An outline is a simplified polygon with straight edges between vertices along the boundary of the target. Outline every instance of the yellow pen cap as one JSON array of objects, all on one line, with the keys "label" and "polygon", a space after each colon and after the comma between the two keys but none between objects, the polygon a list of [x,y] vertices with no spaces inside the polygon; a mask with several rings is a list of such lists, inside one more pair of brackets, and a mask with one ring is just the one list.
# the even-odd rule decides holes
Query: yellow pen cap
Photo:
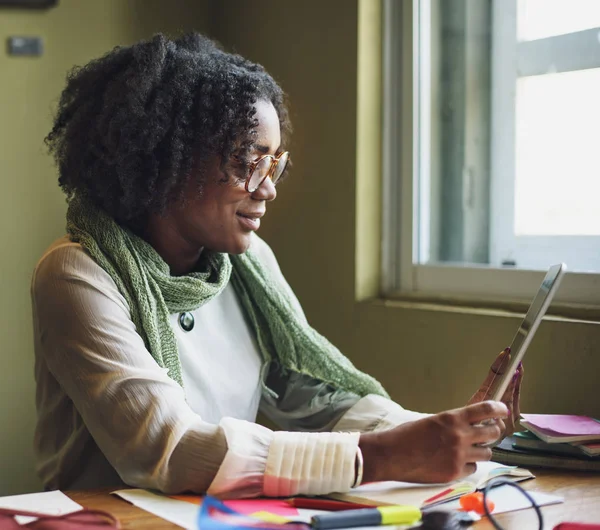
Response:
[{"label": "yellow pen cap", "polygon": [[415,506],[405,505],[396,505],[392,506],[381,506],[376,508],[381,514],[381,525],[399,525],[403,524],[406,525],[415,523],[421,519],[421,512],[419,508]]}]

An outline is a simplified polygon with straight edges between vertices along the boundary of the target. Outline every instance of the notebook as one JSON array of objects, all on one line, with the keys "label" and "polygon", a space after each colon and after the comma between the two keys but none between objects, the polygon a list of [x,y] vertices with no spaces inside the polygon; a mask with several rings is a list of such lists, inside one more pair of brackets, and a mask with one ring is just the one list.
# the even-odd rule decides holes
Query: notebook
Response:
[{"label": "notebook", "polygon": [[425,508],[437,505],[483,488],[487,482],[496,477],[502,476],[516,482],[535,477],[530,471],[514,466],[508,466],[493,462],[479,462],[475,473],[461,480],[448,484],[419,484],[403,482],[387,481],[364,484],[345,493],[334,493],[326,496],[343,501],[375,506],[403,504],[414,505]]},{"label": "notebook", "polygon": [[585,471],[600,471],[600,458],[590,458],[584,455],[578,456],[550,454],[513,447],[514,437],[507,437],[496,447],[492,449],[494,461],[509,465],[536,467]]},{"label": "notebook", "polygon": [[600,443],[596,442],[597,443],[584,443],[578,444],[579,449],[585,453],[586,455],[594,457],[599,456],[600,456]]},{"label": "notebook", "polygon": [[513,447],[518,449],[536,451],[546,453],[554,454],[575,456],[579,457],[584,456],[593,457],[597,445],[600,449],[600,444],[583,444],[582,442],[564,443],[549,443],[544,441],[529,431],[514,433]]},{"label": "notebook", "polygon": [[583,442],[587,441],[600,441],[600,422],[591,417],[572,415],[542,414],[521,414],[521,425],[546,442],[551,443]]}]

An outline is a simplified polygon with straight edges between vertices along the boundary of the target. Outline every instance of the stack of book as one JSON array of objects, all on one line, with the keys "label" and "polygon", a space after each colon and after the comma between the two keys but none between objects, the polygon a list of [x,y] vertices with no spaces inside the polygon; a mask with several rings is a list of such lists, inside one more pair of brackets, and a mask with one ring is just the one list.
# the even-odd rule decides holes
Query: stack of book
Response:
[{"label": "stack of book", "polygon": [[494,449],[494,460],[507,464],[594,471],[600,471],[600,422],[587,416],[559,415],[523,414],[521,418],[521,424],[526,430],[504,440],[499,446]]}]

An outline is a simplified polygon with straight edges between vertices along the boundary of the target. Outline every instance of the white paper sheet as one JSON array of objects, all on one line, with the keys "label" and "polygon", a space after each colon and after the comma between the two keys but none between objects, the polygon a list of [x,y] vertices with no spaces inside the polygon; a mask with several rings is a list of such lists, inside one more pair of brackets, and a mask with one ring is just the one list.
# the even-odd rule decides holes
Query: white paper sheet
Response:
[{"label": "white paper sheet", "polygon": [[[494,502],[495,507],[492,513],[497,514],[531,508],[531,504],[527,498],[519,491],[515,487],[505,485],[496,487],[491,489],[487,498]],[[564,498],[554,495],[533,491],[527,490],[537,504],[541,506],[564,503]],[[444,509],[458,509],[460,506],[460,500],[455,500],[430,508],[433,510]]]},{"label": "white paper sheet", "polygon": [[189,530],[196,530],[199,506],[183,501],[156,494],[146,490],[140,489],[128,489],[111,492],[134,505],[159,517]]},{"label": "white paper sheet", "polygon": [[[20,509],[28,511],[32,511],[47,515],[59,515],[76,512],[83,508],[60,491],[56,490],[47,492],[24,494],[4,497],[0,497],[0,507],[10,509]],[[15,518],[19,524],[26,524],[36,519],[34,517],[18,516]]]}]

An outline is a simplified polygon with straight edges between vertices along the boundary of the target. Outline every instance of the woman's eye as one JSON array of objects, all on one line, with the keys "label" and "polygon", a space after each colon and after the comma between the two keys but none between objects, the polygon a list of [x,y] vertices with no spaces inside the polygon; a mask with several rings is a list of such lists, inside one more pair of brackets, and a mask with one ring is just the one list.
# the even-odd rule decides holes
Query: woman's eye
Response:
[{"label": "woman's eye", "polygon": [[250,165],[246,162],[240,159],[235,158],[230,161],[230,167],[233,173],[238,176],[244,175],[244,177],[249,173],[250,169]]}]

